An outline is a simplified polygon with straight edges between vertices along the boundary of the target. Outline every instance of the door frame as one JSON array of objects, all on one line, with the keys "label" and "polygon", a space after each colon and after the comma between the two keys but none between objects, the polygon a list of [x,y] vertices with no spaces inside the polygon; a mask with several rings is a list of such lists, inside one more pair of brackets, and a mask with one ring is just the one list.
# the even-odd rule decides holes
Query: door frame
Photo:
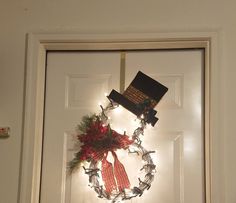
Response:
[{"label": "door frame", "polygon": [[45,77],[46,57],[47,51],[65,50],[118,50],[141,49],[200,49],[204,50],[204,62],[205,72],[204,76],[205,90],[205,124],[204,153],[205,157],[204,161],[205,173],[205,189],[206,203],[212,203],[213,191],[218,191],[217,187],[213,178],[214,168],[217,164],[215,160],[213,151],[219,150],[213,148],[213,142],[219,142],[218,138],[217,132],[220,132],[218,118],[214,110],[218,112],[219,104],[212,102],[218,99],[217,93],[214,92],[212,87],[218,87],[217,80],[219,72],[217,67],[218,61],[217,56],[218,34],[217,32],[171,33],[122,34],[113,34],[103,35],[91,34],[87,35],[79,34],[34,34],[32,33],[28,35],[26,66],[26,80],[25,97],[24,120],[21,172],[19,195],[18,203],[39,203],[42,152],[43,144],[43,124],[44,112],[45,90]]}]

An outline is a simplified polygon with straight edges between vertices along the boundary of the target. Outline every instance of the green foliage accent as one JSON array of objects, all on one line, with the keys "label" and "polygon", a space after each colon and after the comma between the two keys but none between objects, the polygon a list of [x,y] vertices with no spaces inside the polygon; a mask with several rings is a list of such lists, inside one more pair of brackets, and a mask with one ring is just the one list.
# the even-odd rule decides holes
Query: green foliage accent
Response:
[{"label": "green foliage accent", "polygon": [[79,168],[79,166],[81,163],[82,162],[80,158],[81,156],[81,151],[80,151],[76,153],[75,152],[75,156],[68,164],[68,170],[69,174],[73,173],[75,170],[75,169]]},{"label": "green foliage accent", "polygon": [[[87,131],[94,122],[100,120],[100,117],[98,115],[94,114],[90,115],[87,115],[82,117],[82,121],[80,123],[77,127],[77,128],[81,133],[86,134]],[[81,151],[80,151],[76,153],[73,159],[69,162],[68,163],[68,171],[70,174],[78,168],[79,168],[80,165],[82,161],[81,160]]]},{"label": "green foliage accent", "polygon": [[108,127],[108,132],[107,136],[110,137],[112,137],[112,131],[110,125],[109,123],[107,127]]},{"label": "green foliage accent", "polygon": [[108,131],[104,137],[104,138],[100,140],[96,140],[96,141],[92,143],[92,147],[98,151],[102,150],[103,149],[109,149],[109,146],[114,146],[112,147],[117,146],[118,148],[119,144],[116,139],[112,136],[112,130],[109,124],[108,125]]},{"label": "green foliage accent", "polygon": [[[112,135],[112,130],[109,124],[108,125],[108,131],[103,139],[99,140],[94,141],[96,142],[91,143],[91,146],[95,149],[99,151],[107,148],[110,146],[118,146],[117,139],[116,141]],[[93,114],[91,115],[87,115],[82,117],[82,121],[80,123],[77,128],[82,134],[79,135],[87,135],[85,134],[89,131],[87,130],[91,130],[91,126],[96,122],[99,121],[100,123],[101,119],[100,116],[96,115],[97,114]],[[78,151],[80,152],[75,153],[74,157],[68,164],[68,171],[70,174],[76,170],[80,165],[82,161],[81,162],[82,151]]]},{"label": "green foliage accent", "polygon": [[142,111],[146,109],[144,108],[150,108],[151,104],[151,100],[150,99],[146,99],[141,102],[137,104],[137,108],[141,110]]},{"label": "green foliage accent", "polygon": [[88,116],[90,115],[83,116],[82,119],[82,120],[78,126],[78,130],[82,132],[82,133],[86,133],[89,128],[90,128],[91,124],[97,120],[99,120],[99,116],[95,115],[97,114],[91,114],[93,115]]}]

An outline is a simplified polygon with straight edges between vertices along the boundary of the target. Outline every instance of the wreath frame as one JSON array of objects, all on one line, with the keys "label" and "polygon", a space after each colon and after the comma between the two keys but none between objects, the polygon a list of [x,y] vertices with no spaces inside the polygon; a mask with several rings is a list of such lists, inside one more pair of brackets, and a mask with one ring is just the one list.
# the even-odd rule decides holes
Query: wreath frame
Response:
[{"label": "wreath frame", "polygon": [[149,190],[154,179],[154,174],[156,171],[156,167],[150,154],[156,152],[154,151],[149,151],[144,148],[141,144],[133,143],[134,144],[130,145],[132,148],[136,148],[135,151],[129,151],[129,153],[136,153],[142,157],[142,161],[146,162],[145,163],[141,169],[140,170],[140,171],[144,170],[145,172],[145,179],[141,181],[141,178],[138,178],[139,182],[139,186],[134,186],[134,187],[130,189],[126,189],[120,192],[113,192],[112,194],[108,194],[104,188],[100,183],[98,179],[99,177],[99,173],[98,173],[100,169],[97,168],[98,162],[96,161],[91,161],[89,168],[87,168],[83,167],[85,172],[89,177],[90,187],[94,188],[94,190],[98,195],[99,198],[105,198],[109,200],[112,200],[112,203],[116,203],[121,201],[124,200],[129,200],[133,198],[138,196],[142,196],[145,190]]},{"label": "wreath frame", "polygon": [[[150,151],[146,149],[142,146],[142,142],[139,135],[144,135],[144,131],[146,127],[147,123],[147,118],[145,114],[143,114],[139,117],[136,117],[140,120],[139,125],[134,131],[132,137],[133,143],[127,148],[129,153],[135,153],[141,157],[144,164],[140,171],[145,170],[144,180],[140,180],[142,179],[138,177],[139,185],[135,186],[130,189],[125,189],[122,191],[113,191],[111,194],[106,192],[106,191],[99,181],[99,173],[100,169],[98,167],[98,163],[101,161],[91,160],[88,168],[83,167],[85,174],[87,174],[89,178],[89,186],[97,193],[99,198],[104,198],[111,201],[113,203],[118,203],[124,200],[129,200],[133,198],[138,196],[142,196],[145,190],[149,190],[154,179],[154,175],[156,172],[156,167],[150,153],[155,153],[155,151]],[[116,108],[120,105],[110,100],[109,104],[105,108],[100,104],[101,112],[98,116],[104,124],[109,124],[108,119],[107,113]],[[69,169],[71,172],[71,165],[73,168],[75,164],[72,160],[69,164]]]}]

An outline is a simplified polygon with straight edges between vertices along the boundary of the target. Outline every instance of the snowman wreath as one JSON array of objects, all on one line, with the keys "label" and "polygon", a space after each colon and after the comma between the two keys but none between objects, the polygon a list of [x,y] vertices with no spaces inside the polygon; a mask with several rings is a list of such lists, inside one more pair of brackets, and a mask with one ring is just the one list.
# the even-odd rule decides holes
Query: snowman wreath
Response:
[{"label": "snowman wreath", "polygon": [[[108,97],[110,103],[105,107],[101,106],[101,113],[83,117],[81,122],[78,126],[79,133],[77,137],[81,144],[80,150],[76,152],[73,159],[68,164],[68,170],[69,174],[75,171],[83,160],[90,163],[88,168],[83,167],[85,172],[88,176],[90,185],[98,195],[99,198],[104,198],[111,201],[113,203],[117,203],[125,200],[129,200],[135,197],[142,196],[145,190],[149,189],[154,179],[154,175],[156,171],[156,166],[151,156],[155,151],[145,149],[142,145],[141,135],[143,135],[147,124],[155,125],[158,120],[155,116],[157,112],[154,108],[168,90],[168,88],[141,72],[140,70],[134,79],[122,95],[114,90],[113,89]],[[134,130],[132,137],[125,134],[121,134],[112,129],[107,115],[111,111],[117,108],[120,105],[136,115],[140,125]],[[120,149],[128,150],[129,153],[139,156],[144,164],[140,169],[144,174],[143,178],[138,178],[138,185],[131,187],[130,181],[123,165],[119,160],[116,151]],[[109,152],[111,153],[114,159],[114,164],[110,163],[107,158]]]}]

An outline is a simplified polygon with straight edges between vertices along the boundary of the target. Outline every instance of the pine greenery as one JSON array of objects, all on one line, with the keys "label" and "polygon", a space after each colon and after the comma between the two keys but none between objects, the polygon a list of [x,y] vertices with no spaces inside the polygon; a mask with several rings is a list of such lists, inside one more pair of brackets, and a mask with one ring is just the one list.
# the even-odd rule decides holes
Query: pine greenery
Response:
[{"label": "pine greenery", "polygon": [[82,132],[82,133],[86,133],[88,129],[91,125],[91,124],[97,120],[99,120],[99,116],[95,115],[97,114],[91,114],[93,115],[88,116],[90,115],[83,116],[82,120],[78,126],[78,130]]}]

